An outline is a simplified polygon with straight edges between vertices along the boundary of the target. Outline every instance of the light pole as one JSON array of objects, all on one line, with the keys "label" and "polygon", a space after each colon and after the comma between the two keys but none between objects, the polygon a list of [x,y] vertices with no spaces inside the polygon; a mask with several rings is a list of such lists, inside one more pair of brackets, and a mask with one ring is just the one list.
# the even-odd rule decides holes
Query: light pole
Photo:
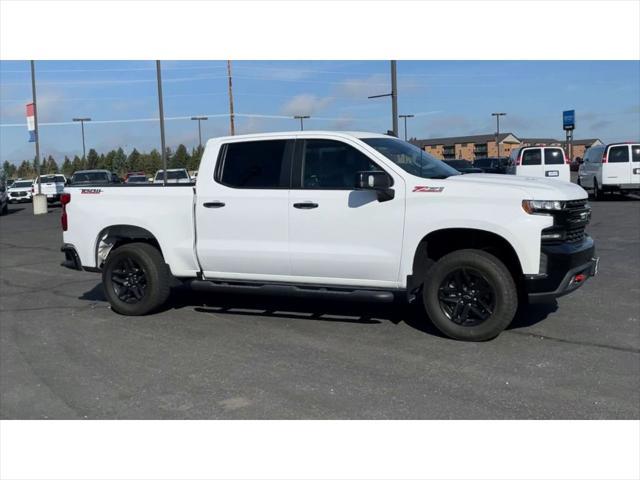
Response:
[{"label": "light pole", "polygon": [[406,142],[407,140],[407,118],[414,118],[415,115],[411,114],[405,114],[403,115],[399,115],[399,117],[404,119],[404,134],[405,132],[404,138]]},{"label": "light pole", "polygon": [[165,144],[164,118],[163,103],[162,87],[161,72],[161,67],[160,60],[156,61],[157,78],[157,82],[159,105],[159,118],[160,122],[161,144],[162,151],[163,171],[163,186],[166,186],[167,182],[167,158]]},{"label": "light pole", "polygon": [[300,121],[300,130],[303,131],[304,129],[303,121],[304,119],[308,119],[311,117],[308,115],[297,115],[292,118],[297,119],[301,120]]},{"label": "light pole", "polygon": [[500,130],[499,126],[499,122],[500,116],[506,116],[506,113],[500,112],[495,112],[491,114],[491,115],[496,117],[497,125],[496,135],[497,155],[499,159],[500,157],[500,151],[499,134]]},{"label": "light pole", "polygon": [[85,120],[87,122],[91,121],[91,118],[85,117],[81,118],[73,118],[72,121],[81,123],[82,138],[83,154],[83,159],[86,159],[85,137],[84,130],[84,124]]},{"label": "light pole", "polygon": [[230,133],[232,136],[235,135],[235,129],[234,106],[233,101],[232,80],[232,76],[231,61],[227,60],[228,85],[229,106],[230,117]]},{"label": "light pole", "polygon": [[[39,165],[40,157],[39,139],[38,122],[38,117],[36,97],[35,70],[35,64],[33,59],[30,62],[31,71],[32,91],[32,99],[34,115],[35,148],[36,152],[36,157]],[[37,193],[41,194],[40,172],[35,172],[37,176]]]},{"label": "light pole", "polygon": [[199,144],[200,150],[202,147],[201,128],[201,121],[205,120],[204,121],[208,120],[208,117],[204,116],[195,116],[190,118],[192,119],[190,120],[197,120],[198,122],[198,132]]},{"label": "light pole", "polygon": [[398,137],[398,125],[397,102],[397,72],[396,63],[395,59],[390,61],[391,73],[391,92],[386,94],[377,95],[369,96],[369,99],[384,97],[390,96],[392,100],[392,132],[394,136]]}]

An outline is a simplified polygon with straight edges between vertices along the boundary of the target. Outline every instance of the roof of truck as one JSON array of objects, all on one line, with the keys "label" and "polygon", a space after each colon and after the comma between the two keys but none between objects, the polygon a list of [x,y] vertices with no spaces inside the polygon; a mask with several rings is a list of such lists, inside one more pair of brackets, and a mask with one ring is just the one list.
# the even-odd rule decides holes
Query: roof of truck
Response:
[{"label": "roof of truck", "polygon": [[307,130],[301,131],[266,132],[220,137],[216,137],[211,140],[219,140],[251,138],[273,137],[280,136],[296,136],[319,135],[317,134],[325,135],[329,134],[347,136],[358,138],[397,138],[387,135],[373,132],[353,131],[314,130]]}]

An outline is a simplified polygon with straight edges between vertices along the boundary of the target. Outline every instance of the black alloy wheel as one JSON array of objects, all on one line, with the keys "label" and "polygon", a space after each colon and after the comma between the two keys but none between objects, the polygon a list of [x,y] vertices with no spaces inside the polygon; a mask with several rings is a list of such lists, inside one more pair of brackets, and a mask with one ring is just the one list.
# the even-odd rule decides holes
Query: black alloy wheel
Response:
[{"label": "black alloy wheel", "polygon": [[114,292],[118,299],[129,304],[134,304],[142,301],[145,295],[147,286],[147,278],[144,270],[132,257],[123,257],[115,266],[111,273],[111,281]]},{"label": "black alloy wheel", "polygon": [[461,326],[477,326],[487,320],[495,311],[496,299],[495,289],[479,271],[471,268],[459,268],[450,272],[441,283],[438,292],[439,303],[443,313],[453,322]]}]

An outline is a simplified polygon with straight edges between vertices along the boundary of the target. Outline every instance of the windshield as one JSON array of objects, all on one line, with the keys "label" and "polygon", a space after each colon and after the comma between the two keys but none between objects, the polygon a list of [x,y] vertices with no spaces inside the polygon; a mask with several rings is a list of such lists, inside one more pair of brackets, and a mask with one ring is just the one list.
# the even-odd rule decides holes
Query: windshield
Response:
[{"label": "windshield", "polygon": [[380,138],[365,138],[360,140],[375,149],[404,170],[413,175],[424,178],[445,178],[456,175],[461,175],[458,171],[415,146],[411,144],[395,138],[382,137]]},{"label": "windshield", "polygon": [[144,176],[130,176],[127,180],[128,183],[138,183],[147,182],[147,178]]},{"label": "windshield", "polygon": [[73,175],[71,181],[72,183],[93,182],[109,182],[109,174],[105,172],[78,172]]},{"label": "windshield", "polygon": [[32,186],[34,182],[30,181],[16,181],[18,182],[14,182],[11,186],[11,188],[27,188]]},{"label": "windshield", "polygon": [[[167,178],[168,180],[177,179],[182,179],[189,178],[185,170],[179,170],[177,171],[168,171],[167,174]],[[164,172],[160,171],[156,174],[156,180],[164,180]]]},{"label": "windshield", "polygon": [[56,182],[60,183],[64,183],[65,181],[64,177],[63,176],[55,175],[48,175],[40,177],[40,182],[43,183],[56,183]]}]

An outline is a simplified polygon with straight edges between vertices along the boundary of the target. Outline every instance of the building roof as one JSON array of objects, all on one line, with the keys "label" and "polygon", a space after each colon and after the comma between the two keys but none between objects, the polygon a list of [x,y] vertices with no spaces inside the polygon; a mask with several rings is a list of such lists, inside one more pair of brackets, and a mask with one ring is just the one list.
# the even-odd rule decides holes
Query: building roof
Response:
[{"label": "building roof", "polygon": [[[447,137],[428,139],[420,139],[413,142],[420,147],[440,145],[451,145],[463,143],[486,143],[495,141],[495,134],[484,134],[482,135],[477,135],[453,137]],[[502,143],[506,141],[509,143],[520,143],[520,140],[512,133],[506,132],[508,133],[501,133],[499,137],[499,142]]]},{"label": "building roof", "polygon": [[546,145],[549,144],[561,144],[562,142],[563,141],[551,138],[521,138],[522,143],[527,144],[539,145],[542,144]]},{"label": "building roof", "polygon": [[599,144],[603,144],[602,140],[595,138],[591,138],[593,139],[583,139],[573,140],[572,143],[574,145],[586,145],[590,146],[594,144],[595,143]]}]

